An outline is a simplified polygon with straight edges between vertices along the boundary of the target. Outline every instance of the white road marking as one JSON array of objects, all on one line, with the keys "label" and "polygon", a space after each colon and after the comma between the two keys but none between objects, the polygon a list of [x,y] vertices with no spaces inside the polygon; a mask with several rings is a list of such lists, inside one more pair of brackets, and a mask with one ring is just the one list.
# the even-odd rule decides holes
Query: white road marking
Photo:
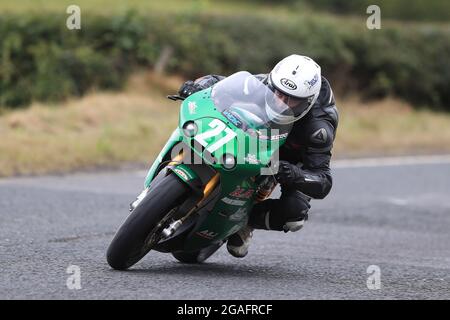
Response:
[{"label": "white road marking", "polygon": [[450,163],[450,155],[430,155],[428,156],[410,156],[388,157],[372,158],[350,159],[337,160],[331,161],[331,168],[342,168],[377,167],[396,166],[415,165],[438,164],[445,164]]},{"label": "white road marking", "polygon": [[[440,164],[450,164],[450,154],[445,155],[412,156],[387,157],[373,158],[342,159],[331,161],[331,167],[337,169],[344,168],[362,168],[394,166],[417,165]],[[18,181],[34,181],[34,178],[41,178],[47,176],[35,176],[37,177],[17,178],[0,178],[0,183],[10,182],[19,179]],[[129,173],[139,177],[145,178],[148,172],[147,170],[134,170]],[[66,176],[56,176],[56,178],[69,178],[73,176],[92,176],[92,173],[76,173],[74,174],[69,174]],[[126,171],[112,172],[110,173],[101,171],[97,174],[105,174],[105,175],[118,173],[127,175]]]},{"label": "white road marking", "polygon": [[[353,168],[376,167],[396,166],[413,165],[443,164],[450,164],[450,153],[445,155],[435,155],[413,156],[384,157],[374,158],[341,159],[331,161],[331,167],[336,169],[345,168]],[[135,172],[136,176],[144,177],[148,174],[146,170],[140,170]]]},{"label": "white road marking", "polygon": [[135,174],[140,177],[146,177],[148,173],[148,171],[146,170],[138,170],[140,171],[136,171]]},{"label": "white road marking", "polygon": [[388,198],[387,201],[389,203],[400,206],[405,206],[409,204],[409,200],[405,199],[395,198]]}]

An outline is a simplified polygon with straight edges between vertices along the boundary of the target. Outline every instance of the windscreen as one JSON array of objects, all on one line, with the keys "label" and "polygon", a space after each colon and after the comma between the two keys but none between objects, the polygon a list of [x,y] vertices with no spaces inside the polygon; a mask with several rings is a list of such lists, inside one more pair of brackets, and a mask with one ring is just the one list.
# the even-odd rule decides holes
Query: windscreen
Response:
[{"label": "windscreen", "polygon": [[[230,122],[250,135],[256,136],[261,139],[274,139],[285,138],[291,129],[292,124],[285,125],[281,124],[276,121],[277,117],[286,117],[293,116],[292,109],[278,98],[272,87],[265,84],[253,75],[245,71],[241,71],[230,76],[216,84],[212,90],[212,99],[216,107]],[[270,110],[272,112],[268,112],[267,103],[272,103]]]}]

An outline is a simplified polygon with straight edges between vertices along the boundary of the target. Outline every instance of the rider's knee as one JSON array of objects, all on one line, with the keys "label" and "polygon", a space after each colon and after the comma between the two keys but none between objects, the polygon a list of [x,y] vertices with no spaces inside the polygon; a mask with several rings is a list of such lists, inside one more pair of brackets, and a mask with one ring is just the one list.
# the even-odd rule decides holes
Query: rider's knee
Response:
[{"label": "rider's knee", "polygon": [[294,191],[284,194],[281,199],[281,205],[283,212],[283,221],[282,230],[286,232],[294,232],[300,230],[303,226],[305,222],[308,218],[308,212],[311,206],[309,202],[310,198],[298,191],[294,190]]},{"label": "rider's knee", "polygon": [[308,217],[308,212],[310,208],[309,199],[308,197],[296,191],[294,192],[283,193],[281,199],[270,199],[257,204],[250,215],[249,225],[256,229],[276,230],[277,231],[294,232],[300,230],[303,226]]},{"label": "rider's knee", "polygon": [[310,198],[296,190],[291,191],[291,192],[283,194],[281,198],[280,197],[281,202],[281,206],[284,212],[287,219],[291,218],[295,219],[296,217],[301,219],[307,216],[307,214],[311,206],[310,203]]}]

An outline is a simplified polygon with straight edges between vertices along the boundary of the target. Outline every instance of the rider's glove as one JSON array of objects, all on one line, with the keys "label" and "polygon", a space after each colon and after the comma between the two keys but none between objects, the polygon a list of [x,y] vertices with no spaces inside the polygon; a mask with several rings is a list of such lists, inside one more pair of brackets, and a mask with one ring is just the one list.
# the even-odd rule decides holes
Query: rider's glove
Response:
[{"label": "rider's glove", "polygon": [[292,164],[287,161],[280,160],[279,164],[279,168],[278,172],[275,176],[276,179],[281,185],[288,186],[292,185],[304,179],[304,174],[303,170],[296,165]]},{"label": "rider's glove", "polygon": [[189,80],[182,85],[178,93],[180,97],[186,98],[194,93],[199,91],[203,89],[200,85],[197,84],[193,81]]}]

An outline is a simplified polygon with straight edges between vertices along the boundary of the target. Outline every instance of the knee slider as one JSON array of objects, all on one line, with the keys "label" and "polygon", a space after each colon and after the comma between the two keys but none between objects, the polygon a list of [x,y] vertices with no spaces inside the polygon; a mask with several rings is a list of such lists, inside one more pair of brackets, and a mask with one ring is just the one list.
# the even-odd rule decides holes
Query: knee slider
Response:
[{"label": "knee slider", "polygon": [[302,221],[296,221],[286,222],[283,227],[283,231],[286,232],[294,232],[299,231],[303,227],[305,220],[300,220]]}]

